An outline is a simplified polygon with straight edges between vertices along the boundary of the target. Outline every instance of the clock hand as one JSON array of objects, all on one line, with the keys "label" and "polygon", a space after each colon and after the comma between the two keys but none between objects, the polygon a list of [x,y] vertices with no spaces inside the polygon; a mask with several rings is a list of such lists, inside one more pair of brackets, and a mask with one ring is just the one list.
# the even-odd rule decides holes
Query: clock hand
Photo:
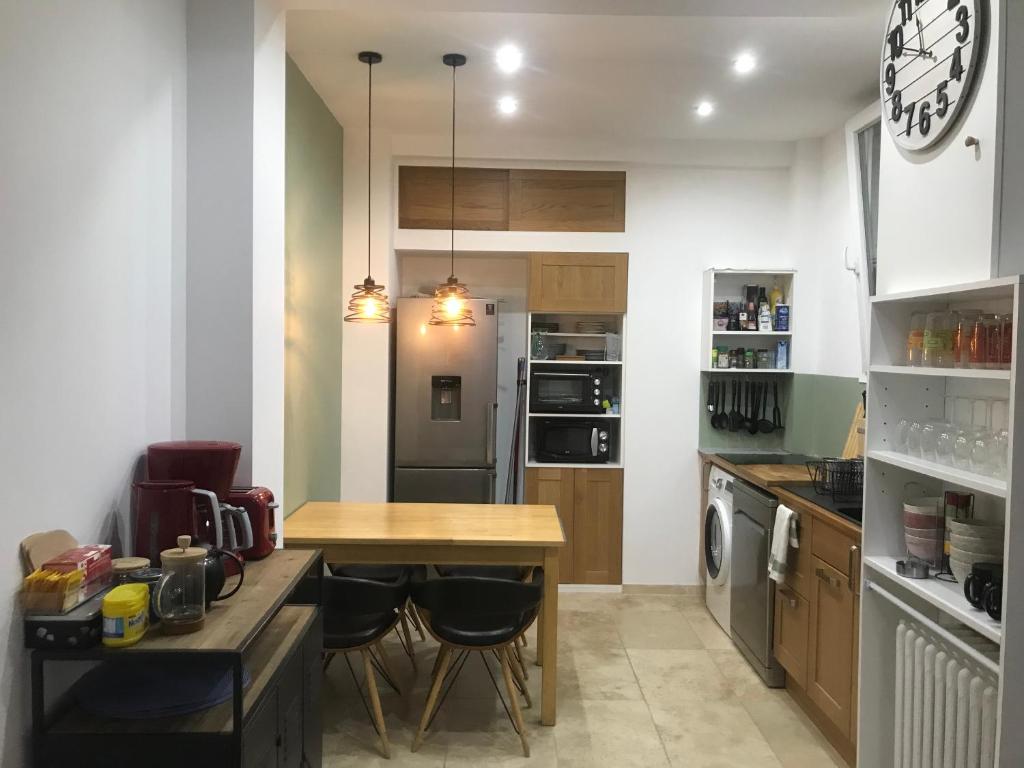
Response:
[{"label": "clock hand", "polygon": [[925,48],[923,37],[923,26],[919,16],[915,15],[915,20],[918,32],[919,41],[917,54],[932,58],[932,51]]}]

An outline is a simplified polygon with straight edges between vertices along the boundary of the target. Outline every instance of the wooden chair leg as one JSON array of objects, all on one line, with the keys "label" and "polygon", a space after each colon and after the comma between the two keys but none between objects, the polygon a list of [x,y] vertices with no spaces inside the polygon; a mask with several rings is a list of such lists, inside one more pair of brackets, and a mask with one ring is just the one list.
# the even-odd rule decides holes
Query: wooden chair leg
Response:
[{"label": "wooden chair leg", "polygon": [[516,653],[510,648],[506,647],[505,651],[508,655],[509,662],[512,674],[522,692],[527,708],[532,708],[532,701],[523,672],[522,662],[517,657]]},{"label": "wooden chair leg", "polygon": [[440,650],[434,676],[418,729],[411,748],[413,752],[417,751],[423,740],[426,728],[432,716],[451,659],[452,649],[445,644]]},{"label": "wooden chair leg", "polygon": [[381,739],[382,751],[385,758],[390,758],[390,749],[379,694],[376,683],[375,673],[369,651],[364,648],[361,652],[364,664],[364,668],[374,721]]},{"label": "wooden chair leg", "polygon": [[414,604],[413,604],[411,600],[407,603],[407,611],[412,621],[414,627],[418,633],[421,641],[425,641],[426,637],[420,617]]},{"label": "wooden chair leg", "polygon": [[501,661],[502,671],[510,702],[513,719],[519,734],[525,758],[530,756],[530,749],[526,734],[525,724],[518,700],[518,691],[512,678],[510,653],[507,645],[499,653]]},{"label": "wooden chair leg", "polygon": [[410,631],[405,610],[400,613],[400,622],[407,654],[414,670],[417,668],[417,664]]},{"label": "wooden chair leg", "polygon": [[389,663],[387,655],[382,642],[378,641],[375,645],[382,668],[397,690],[397,691],[401,696],[401,688],[393,671]]},{"label": "wooden chair leg", "polygon": [[515,659],[518,663],[519,667],[522,672],[523,678],[527,680],[529,679],[529,674],[527,666],[525,662],[525,656],[523,652],[526,646],[526,640],[525,636],[516,637],[516,644],[514,650]]}]

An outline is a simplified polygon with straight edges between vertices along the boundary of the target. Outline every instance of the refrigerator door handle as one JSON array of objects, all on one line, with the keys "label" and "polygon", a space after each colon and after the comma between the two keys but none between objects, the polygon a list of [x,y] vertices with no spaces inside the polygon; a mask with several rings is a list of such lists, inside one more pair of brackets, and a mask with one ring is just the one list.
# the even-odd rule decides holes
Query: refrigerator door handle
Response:
[{"label": "refrigerator door handle", "polygon": [[591,438],[591,453],[593,457],[598,457],[598,430],[596,427],[592,429]]},{"label": "refrigerator door handle", "polygon": [[497,420],[498,402],[492,402],[487,405],[486,433],[485,460],[488,465],[494,465],[496,460]]}]

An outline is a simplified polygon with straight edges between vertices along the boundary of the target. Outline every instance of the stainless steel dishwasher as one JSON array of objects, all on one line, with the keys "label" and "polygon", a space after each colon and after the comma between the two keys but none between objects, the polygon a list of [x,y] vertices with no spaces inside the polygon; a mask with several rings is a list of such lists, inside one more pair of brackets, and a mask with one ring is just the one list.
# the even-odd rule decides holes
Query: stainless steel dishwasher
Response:
[{"label": "stainless steel dishwasher", "polygon": [[758,488],[738,479],[733,485],[733,543],[730,621],[731,636],[735,644],[769,687],[785,687],[785,672],[773,656],[774,582],[768,578],[768,563],[777,499]]}]

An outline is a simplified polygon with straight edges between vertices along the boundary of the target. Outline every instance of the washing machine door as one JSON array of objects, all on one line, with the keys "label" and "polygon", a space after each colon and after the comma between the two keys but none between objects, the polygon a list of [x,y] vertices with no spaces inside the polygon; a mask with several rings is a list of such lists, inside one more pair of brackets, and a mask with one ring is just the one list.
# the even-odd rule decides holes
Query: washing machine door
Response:
[{"label": "washing machine door", "polygon": [[705,557],[708,581],[717,585],[726,583],[729,574],[732,545],[732,523],[729,511],[720,499],[713,499],[706,512],[704,537],[705,543]]}]

